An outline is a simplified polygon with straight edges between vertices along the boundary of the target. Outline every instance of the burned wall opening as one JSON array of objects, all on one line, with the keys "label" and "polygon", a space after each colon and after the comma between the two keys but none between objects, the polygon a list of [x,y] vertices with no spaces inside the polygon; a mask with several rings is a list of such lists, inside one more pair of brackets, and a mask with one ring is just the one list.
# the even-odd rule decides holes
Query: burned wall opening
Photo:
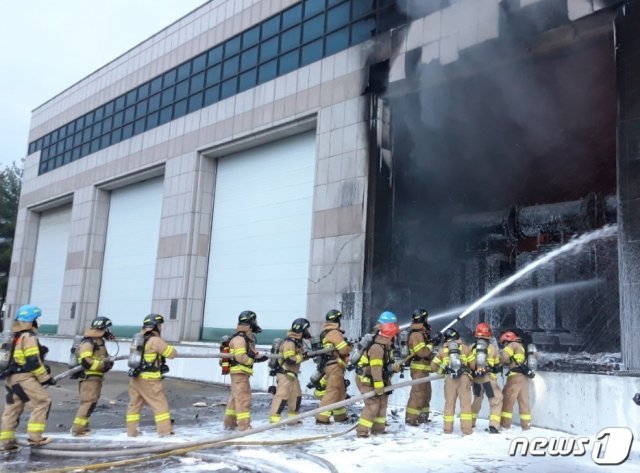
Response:
[{"label": "burned wall opening", "polygon": [[[375,189],[374,233],[371,266],[371,314],[391,307],[406,321],[413,308],[424,306],[434,315],[470,304],[498,283],[541,254],[568,241],[572,236],[616,221],[616,79],[612,22],[602,17],[599,32],[550,43],[545,31],[530,34],[526,41],[509,35],[509,17],[502,22],[500,38],[462,51],[458,60],[444,67],[438,60],[424,65],[418,53],[407,52],[406,79],[391,84],[383,97],[391,112],[392,156],[387,165],[372,166]],[[562,351],[618,351],[620,341],[617,242],[611,239],[596,242],[581,251],[544,266],[509,290],[503,304],[482,308],[469,316],[457,327],[468,334],[479,321],[489,322],[496,330],[517,328],[530,333],[534,341],[546,349]],[[451,320],[444,318],[431,323],[437,330]]]}]

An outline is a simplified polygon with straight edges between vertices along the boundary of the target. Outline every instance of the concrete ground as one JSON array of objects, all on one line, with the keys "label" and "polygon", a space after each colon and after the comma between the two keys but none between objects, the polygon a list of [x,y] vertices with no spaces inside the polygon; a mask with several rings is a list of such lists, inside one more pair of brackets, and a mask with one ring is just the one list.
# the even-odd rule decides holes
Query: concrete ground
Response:
[{"label": "concrete ground", "polygon": [[[169,402],[175,430],[179,433],[181,428],[193,428],[203,424],[220,423],[220,429],[229,392],[229,387],[167,378],[164,382],[166,394]],[[114,429],[121,428],[125,433],[125,415],[128,402],[128,389],[129,379],[126,373],[113,372],[106,375],[101,399],[91,418],[91,428],[98,431],[105,428]],[[69,433],[78,405],[78,380],[65,379],[55,386],[48,389],[52,398],[52,405],[45,435],[55,438],[57,433]],[[56,466],[75,465],[84,462],[76,460],[52,460],[29,455],[29,449],[23,449],[18,453],[0,454],[0,472],[33,471]],[[154,422],[152,413],[146,406],[142,413],[141,427],[151,442],[158,438],[152,434]],[[256,411],[263,411],[266,416],[269,397],[261,396],[254,401]],[[17,433],[18,439],[24,439],[28,412],[24,412]],[[51,364],[53,375],[58,374],[65,370],[67,366]],[[195,402],[205,402],[208,407],[192,407]],[[4,409],[6,400],[4,394],[0,400],[0,409]],[[216,364],[212,369],[218,369]]]}]

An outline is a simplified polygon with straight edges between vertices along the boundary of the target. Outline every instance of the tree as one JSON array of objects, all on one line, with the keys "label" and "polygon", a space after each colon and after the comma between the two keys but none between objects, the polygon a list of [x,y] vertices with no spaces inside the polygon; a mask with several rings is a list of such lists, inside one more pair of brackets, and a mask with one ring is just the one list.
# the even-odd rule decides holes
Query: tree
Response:
[{"label": "tree", "polygon": [[7,288],[16,223],[21,186],[22,170],[14,163],[0,172],[0,310],[3,306],[5,301]]}]

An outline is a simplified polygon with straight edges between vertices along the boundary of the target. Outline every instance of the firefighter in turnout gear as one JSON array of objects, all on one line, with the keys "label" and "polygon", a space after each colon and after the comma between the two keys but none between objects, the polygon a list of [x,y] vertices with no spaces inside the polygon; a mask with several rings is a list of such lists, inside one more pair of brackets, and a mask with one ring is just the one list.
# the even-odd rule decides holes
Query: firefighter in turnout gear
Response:
[{"label": "firefighter in turnout gear", "polygon": [[[430,328],[427,322],[428,314],[427,310],[423,309],[416,309],[412,315],[412,320],[408,342],[409,349],[412,356],[410,364],[410,373],[412,379],[418,379],[426,377],[431,374],[431,362],[433,358],[433,344],[430,339]],[[406,409],[405,423],[412,426],[417,426],[421,423],[428,422],[432,393],[431,382],[412,385]]]},{"label": "firefighter in turnout gear", "polygon": [[144,318],[141,333],[144,339],[142,362],[138,368],[130,370],[129,401],[126,415],[127,435],[133,437],[140,435],[138,428],[140,421],[142,408],[146,403],[152,409],[158,435],[162,437],[173,434],[168,402],[165,395],[162,380],[163,376],[168,370],[166,363],[167,358],[171,359],[176,357],[177,353],[174,347],[166,343],[161,337],[161,331],[164,320],[163,316],[158,314],[150,314]]},{"label": "firefighter in turnout gear", "polygon": [[283,357],[278,363],[277,382],[276,393],[271,405],[270,422],[274,423],[281,420],[281,415],[285,407],[288,407],[288,417],[298,415],[302,397],[302,392],[298,378],[301,363],[306,360],[302,340],[311,338],[309,331],[310,324],[308,320],[303,318],[298,318],[292,323],[291,330],[287,333],[287,337],[281,345],[279,352]]},{"label": "firefighter in turnout gear", "polygon": [[257,323],[257,315],[252,311],[247,310],[240,313],[238,320],[237,330],[229,342],[230,350],[232,357],[230,361],[231,394],[226,407],[224,421],[224,428],[229,429],[237,429],[241,431],[251,428],[251,394],[250,377],[253,373],[253,362],[260,362],[268,360],[267,356],[260,356],[255,347],[256,343],[254,333],[263,332]]},{"label": "firefighter in turnout gear", "polygon": [[473,384],[472,389],[474,397],[472,405],[473,419],[473,426],[475,427],[476,420],[481,407],[483,398],[485,394],[489,400],[490,407],[489,428],[489,432],[495,434],[499,433],[501,411],[503,398],[501,390],[497,383],[497,374],[502,370],[498,354],[498,348],[490,342],[493,335],[489,325],[483,322],[478,324],[475,330],[475,335],[477,342],[472,347],[472,353],[468,359],[470,367],[473,372]]},{"label": "firefighter in turnout gear", "polygon": [[90,434],[89,419],[97,405],[101,393],[104,374],[113,367],[113,361],[108,359],[108,354],[105,344],[105,339],[111,340],[115,338],[108,329],[112,324],[111,320],[105,317],[97,317],[86,331],[77,351],[78,363],[85,369],[80,376],[79,391],[80,405],[74,419],[71,431],[73,436],[82,436]]},{"label": "firefighter in turnout gear", "polygon": [[[320,337],[323,349],[333,347],[333,351],[325,356],[324,371],[326,378],[327,384],[324,395],[321,400],[320,407],[335,403],[346,399],[346,386],[344,378],[345,369],[348,362],[348,357],[350,350],[350,346],[344,337],[344,333],[340,328],[341,319],[343,315],[341,311],[334,309],[327,312],[325,319],[325,323]],[[335,422],[347,422],[347,416],[346,408],[343,407],[332,411],[324,411],[319,413],[316,417],[316,424],[329,424],[332,414]]]},{"label": "firefighter in turnout gear", "polygon": [[42,314],[40,309],[33,305],[24,305],[18,309],[15,321],[12,326],[13,338],[11,349],[11,356],[7,370],[6,388],[7,392],[0,430],[0,439],[3,450],[13,450],[18,448],[15,439],[15,432],[26,404],[31,412],[27,425],[28,443],[32,445],[45,445],[52,439],[43,436],[51,404],[51,398],[43,386],[56,384],[43,362],[43,348],[39,343],[37,335],[37,320]]},{"label": "firefighter in turnout gear", "polygon": [[516,401],[518,402],[521,427],[524,431],[530,429],[532,420],[529,399],[529,377],[523,373],[523,368],[526,358],[526,352],[525,347],[521,339],[514,332],[508,331],[501,335],[499,341],[503,348],[499,354],[500,363],[508,366],[509,370],[506,383],[503,389],[503,399],[501,417],[501,427],[510,429],[512,422],[513,408]]},{"label": "firefighter in turnout gear", "polygon": [[471,353],[470,348],[464,344],[456,330],[449,327],[444,334],[444,344],[434,358],[431,364],[432,370],[445,375],[444,388],[445,405],[443,414],[444,428],[444,433],[453,433],[453,428],[456,400],[459,399],[460,405],[460,423],[463,434],[468,435],[472,433],[471,386],[471,377],[468,366],[468,358]]},{"label": "firefighter in turnout gear", "polygon": [[362,395],[375,390],[375,396],[364,400],[365,406],[361,413],[356,430],[358,437],[368,437],[370,432],[374,434],[385,433],[386,413],[388,401],[388,395],[383,391],[384,387],[390,385],[394,369],[392,340],[399,332],[398,322],[387,322],[379,325],[379,330],[371,345],[361,357],[358,363],[356,382]]}]

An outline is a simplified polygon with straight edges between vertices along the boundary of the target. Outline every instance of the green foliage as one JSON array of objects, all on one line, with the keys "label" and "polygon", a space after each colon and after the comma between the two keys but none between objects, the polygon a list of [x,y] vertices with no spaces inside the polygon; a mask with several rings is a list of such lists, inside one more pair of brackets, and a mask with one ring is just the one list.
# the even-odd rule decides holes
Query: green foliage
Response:
[{"label": "green foliage", "polygon": [[0,172],[0,306],[5,301],[9,273],[18,208],[21,185],[22,170],[14,163]]}]

